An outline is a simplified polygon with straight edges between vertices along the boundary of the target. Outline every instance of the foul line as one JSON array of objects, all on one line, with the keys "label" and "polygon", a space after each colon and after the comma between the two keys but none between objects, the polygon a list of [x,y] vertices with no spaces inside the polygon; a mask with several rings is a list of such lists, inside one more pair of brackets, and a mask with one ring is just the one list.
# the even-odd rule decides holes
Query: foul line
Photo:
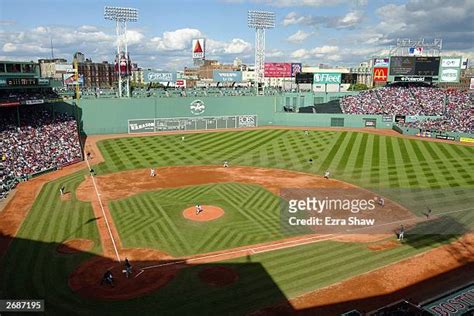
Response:
[{"label": "foul line", "polygon": [[[107,218],[104,209],[97,186],[95,180],[94,175],[90,173],[98,200],[102,211],[110,237],[111,238],[114,249],[117,259],[119,263],[121,262],[117,247]],[[87,158],[86,156],[86,162],[88,166],[89,172],[91,169],[91,167]]]}]

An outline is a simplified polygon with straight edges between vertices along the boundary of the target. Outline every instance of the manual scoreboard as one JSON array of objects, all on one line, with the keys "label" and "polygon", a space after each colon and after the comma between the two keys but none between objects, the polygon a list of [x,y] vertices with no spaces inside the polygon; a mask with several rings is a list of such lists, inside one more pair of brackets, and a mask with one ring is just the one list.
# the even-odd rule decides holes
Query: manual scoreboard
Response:
[{"label": "manual scoreboard", "polygon": [[240,128],[257,127],[257,115],[238,115],[236,116],[226,116],[204,117],[188,117],[166,118],[144,119],[134,119],[128,120],[128,131],[130,134],[141,133],[165,131],[177,131],[200,130],[227,129]]}]

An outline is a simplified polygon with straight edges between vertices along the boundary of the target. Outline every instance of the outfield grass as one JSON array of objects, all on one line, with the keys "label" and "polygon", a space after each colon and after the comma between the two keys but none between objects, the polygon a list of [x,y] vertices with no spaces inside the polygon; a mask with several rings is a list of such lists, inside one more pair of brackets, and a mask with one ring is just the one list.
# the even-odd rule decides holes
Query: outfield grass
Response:
[{"label": "outfield grass", "polygon": [[[78,201],[73,194],[70,201],[61,202],[57,193],[61,184],[65,183],[68,190],[73,191],[83,179],[84,171],[50,182],[44,186],[9,250],[0,262],[0,298],[45,298],[48,314],[103,315],[141,314],[145,315],[170,314],[241,314],[347,278],[414,255],[453,240],[451,235],[415,235],[408,233],[406,243],[399,247],[377,252],[367,250],[367,245],[329,241],[270,252],[224,262],[240,272],[238,282],[222,289],[211,287],[200,282],[196,274],[202,267],[196,266],[183,270],[167,287],[145,297],[123,302],[104,302],[78,297],[67,287],[67,278],[76,266],[94,254],[101,252],[99,237],[90,203]],[[425,203],[440,204],[443,209],[459,209],[469,204],[469,195],[474,187],[472,169],[474,162],[474,148],[441,143],[434,143],[352,132],[313,132],[307,137],[300,131],[283,131],[259,130],[255,131],[196,134],[187,135],[184,144],[177,135],[108,140],[99,144],[106,161],[95,170],[102,173],[154,166],[220,163],[226,159],[235,164],[283,168],[319,174],[328,169],[338,178],[369,188],[379,190],[395,189],[413,197],[401,199],[407,204],[416,202],[426,195]],[[277,233],[278,224],[261,220],[246,212],[238,213],[239,203],[263,203],[257,207],[269,220],[273,217],[274,196],[258,186],[228,183],[149,192],[112,203],[112,212],[126,246],[151,246],[155,240],[176,254],[217,249],[221,240],[226,245],[236,245],[242,242],[258,242],[259,238],[270,238]],[[208,226],[209,239],[200,236],[202,228],[186,226],[192,224],[178,221],[173,211],[174,205],[184,206],[193,202],[197,196],[235,210],[233,221],[241,228],[235,229],[222,217],[222,230]],[[92,239],[96,244],[89,253],[65,256],[55,253],[56,244],[71,238]],[[452,220],[471,225],[474,221],[474,211],[456,213],[451,216]],[[239,200],[237,192],[247,192],[248,200]],[[430,189],[437,189],[435,196],[429,197]],[[315,162],[312,166],[306,162],[310,156]],[[418,187],[427,190],[417,192]]]}]

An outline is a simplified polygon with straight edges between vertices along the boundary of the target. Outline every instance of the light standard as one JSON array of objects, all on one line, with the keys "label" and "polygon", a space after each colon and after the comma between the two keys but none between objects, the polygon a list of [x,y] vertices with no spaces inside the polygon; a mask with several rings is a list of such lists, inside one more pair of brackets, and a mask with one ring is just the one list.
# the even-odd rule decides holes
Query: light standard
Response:
[{"label": "light standard", "polygon": [[[127,22],[136,22],[138,19],[138,10],[133,8],[129,8],[117,7],[106,6],[104,9],[104,18],[107,20],[111,20],[116,22],[117,49],[118,63],[118,83],[119,97],[125,96],[126,97],[130,97],[130,88],[129,75],[128,71],[129,67],[128,49],[126,33],[127,26]],[[125,54],[126,64],[126,71],[122,77],[120,64],[121,60],[121,53],[123,50]],[[125,94],[124,96],[122,89],[125,88]],[[122,85],[125,84],[125,87]]]},{"label": "light standard", "polygon": [[260,94],[260,87],[262,87],[262,93],[263,91],[264,72],[265,54],[265,30],[270,29],[275,27],[275,12],[259,11],[250,10],[248,13],[248,27],[256,29],[255,46],[255,77],[257,84],[257,94]]}]

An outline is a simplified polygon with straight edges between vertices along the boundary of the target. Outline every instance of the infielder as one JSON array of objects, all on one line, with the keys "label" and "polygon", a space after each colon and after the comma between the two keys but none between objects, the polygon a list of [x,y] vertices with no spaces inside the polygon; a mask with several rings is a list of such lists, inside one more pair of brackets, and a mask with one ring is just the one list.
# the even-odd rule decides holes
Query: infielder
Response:
[{"label": "infielder", "polygon": [[329,179],[330,176],[330,172],[328,171],[327,170],[324,174],[324,178],[327,179]]},{"label": "infielder", "polygon": [[125,273],[125,274],[128,279],[132,272],[132,267],[128,260],[128,258],[125,258],[125,270],[122,271]]},{"label": "infielder", "polygon": [[398,239],[399,241],[403,241],[404,239],[404,232],[405,230],[403,225],[401,225],[400,228]]},{"label": "infielder", "polygon": [[150,175],[151,177],[155,177],[156,175],[156,169],[152,168],[150,170]]},{"label": "infielder", "polygon": [[228,163],[228,162],[226,159],[223,164],[223,167],[226,168],[229,166]]}]

